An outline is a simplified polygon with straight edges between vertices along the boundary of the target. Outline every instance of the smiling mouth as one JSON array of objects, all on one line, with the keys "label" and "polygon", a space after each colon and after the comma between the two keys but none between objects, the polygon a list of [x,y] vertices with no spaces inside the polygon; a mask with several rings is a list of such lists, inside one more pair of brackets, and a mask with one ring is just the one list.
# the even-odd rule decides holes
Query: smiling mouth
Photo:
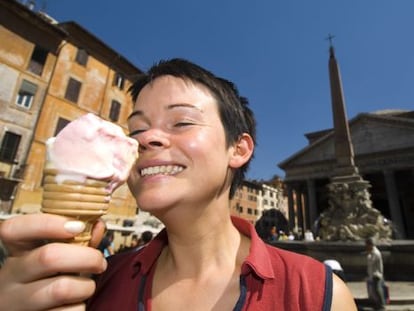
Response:
[{"label": "smiling mouth", "polygon": [[141,170],[140,173],[141,177],[147,176],[158,175],[156,174],[167,175],[174,175],[184,170],[184,167],[175,165],[167,165],[163,166],[158,166],[148,167]]}]

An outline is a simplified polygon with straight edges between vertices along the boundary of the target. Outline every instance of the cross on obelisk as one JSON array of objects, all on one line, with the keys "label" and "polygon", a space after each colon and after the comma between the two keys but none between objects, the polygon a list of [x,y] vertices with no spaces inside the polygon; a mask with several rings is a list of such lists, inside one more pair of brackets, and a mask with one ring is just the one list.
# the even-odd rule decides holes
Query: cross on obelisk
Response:
[{"label": "cross on obelisk", "polygon": [[331,47],[332,45],[333,47],[333,38],[335,38],[335,36],[329,33],[327,38],[325,39],[329,41]]}]

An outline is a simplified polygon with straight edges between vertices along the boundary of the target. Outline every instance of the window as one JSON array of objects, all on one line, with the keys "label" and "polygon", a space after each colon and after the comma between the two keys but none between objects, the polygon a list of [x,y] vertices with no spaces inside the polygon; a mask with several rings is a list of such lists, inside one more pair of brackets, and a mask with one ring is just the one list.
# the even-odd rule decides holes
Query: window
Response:
[{"label": "window", "polygon": [[65,95],[65,98],[75,103],[79,100],[78,99],[80,91],[81,86],[81,82],[77,81],[76,79],[70,78],[68,84]]},{"label": "window", "polygon": [[247,208],[247,213],[250,215],[254,214],[253,213],[253,209],[251,208]]},{"label": "window", "polygon": [[257,197],[252,195],[248,195],[248,199],[249,201],[253,201],[253,202],[257,201]]},{"label": "window", "polygon": [[123,75],[119,73],[116,73],[114,77],[113,85],[117,87],[122,90],[124,89],[124,85],[125,81]]},{"label": "window", "polygon": [[57,125],[55,131],[54,136],[55,136],[71,121],[60,117],[59,117]]},{"label": "window", "polygon": [[1,161],[13,163],[15,159],[20,141],[21,137],[20,135],[7,131],[6,130],[0,149],[0,159]]},{"label": "window", "polygon": [[17,95],[16,101],[16,105],[29,109],[31,107],[35,94],[37,90],[37,85],[32,83],[25,80],[23,80],[19,91]]},{"label": "window", "polygon": [[48,51],[45,49],[38,46],[35,46],[29,63],[28,70],[31,72],[40,76],[42,74],[43,68],[46,62]]},{"label": "window", "polygon": [[83,66],[86,66],[88,59],[88,53],[83,49],[78,49],[75,60],[77,63]]},{"label": "window", "polygon": [[116,100],[112,100],[111,105],[109,117],[111,121],[115,122],[118,121],[119,117],[121,104],[117,101]]}]

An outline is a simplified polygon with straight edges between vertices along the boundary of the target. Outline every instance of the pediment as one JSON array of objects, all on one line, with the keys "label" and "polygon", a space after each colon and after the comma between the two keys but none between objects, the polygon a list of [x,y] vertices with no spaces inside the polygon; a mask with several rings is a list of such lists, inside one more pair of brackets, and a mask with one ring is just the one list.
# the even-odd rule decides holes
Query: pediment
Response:
[{"label": "pediment", "polygon": [[[408,148],[414,148],[414,119],[384,116],[373,114],[360,114],[349,122],[351,137],[355,156],[377,153],[402,150]],[[279,164],[282,169],[299,166],[307,165],[313,163],[335,160],[335,155],[333,131],[331,130],[306,147]]]}]

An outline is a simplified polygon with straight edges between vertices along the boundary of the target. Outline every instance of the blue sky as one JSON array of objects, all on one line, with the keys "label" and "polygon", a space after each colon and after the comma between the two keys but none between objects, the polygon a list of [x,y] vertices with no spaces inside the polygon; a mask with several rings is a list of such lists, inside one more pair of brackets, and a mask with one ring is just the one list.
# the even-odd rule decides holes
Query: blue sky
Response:
[{"label": "blue sky", "polygon": [[207,1],[187,0],[121,0],[117,1],[99,0],[37,0],[37,8],[44,8],[46,12],[60,22],[75,21],[127,58],[138,67],[146,71],[157,60],[175,57],[187,58],[236,83],[241,94],[248,97],[258,122],[258,146],[248,177],[254,179],[267,179],[277,174],[283,177],[285,173],[276,165],[306,146],[305,133],[332,127],[332,118],[328,74],[328,43],[325,39],[329,33],[335,35],[334,44],[341,70],[348,117],[352,118],[359,113],[388,109],[414,110],[414,0],[266,0],[251,1],[241,0],[211,0]]}]

